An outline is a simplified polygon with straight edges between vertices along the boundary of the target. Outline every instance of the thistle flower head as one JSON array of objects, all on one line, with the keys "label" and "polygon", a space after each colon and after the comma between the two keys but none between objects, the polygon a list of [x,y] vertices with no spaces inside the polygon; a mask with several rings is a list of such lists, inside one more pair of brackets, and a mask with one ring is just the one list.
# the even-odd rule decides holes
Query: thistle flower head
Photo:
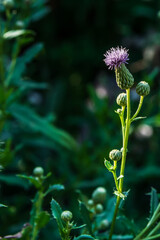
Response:
[{"label": "thistle flower head", "polygon": [[120,47],[115,47],[117,48],[112,48],[109,50],[104,54],[105,58],[104,61],[106,65],[107,65],[109,69],[113,69],[114,67],[114,69],[121,66],[121,64],[127,64],[128,59],[129,61],[128,55],[129,57],[128,53],[128,50],[124,48]]}]

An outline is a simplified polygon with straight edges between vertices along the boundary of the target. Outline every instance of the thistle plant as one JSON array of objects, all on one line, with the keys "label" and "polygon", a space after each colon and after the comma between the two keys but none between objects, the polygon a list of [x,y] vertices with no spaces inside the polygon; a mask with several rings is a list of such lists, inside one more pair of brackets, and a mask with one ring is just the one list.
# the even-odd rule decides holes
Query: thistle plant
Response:
[{"label": "thistle plant", "polygon": [[[105,58],[104,61],[110,70],[114,69],[115,71],[116,81],[119,88],[126,91],[126,93],[122,93],[118,95],[117,100],[117,104],[121,107],[116,112],[119,116],[121,122],[122,130],[122,147],[120,150],[116,149],[112,150],[109,154],[109,157],[113,164],[108,160],[105,159],[105,165],[108,170],[112,173],[115,183],[116,190],[114,192],[117,198],[113,219],[109,236],[109,240],[111,240],[113,233],[116,219],[121,199],[125,200],[126,196],[123,189],[124,177],[126,161],[128,144],[129,132],[131,123],[136,120],[143,118],[138,116],[141,109],[144,97],[150,93],[150,87],[148,83],[143,81],[139,83],[136,88],[137,93],[140,97],[138,108],[133,116],[131,116],[130,92],[130,90],[134,83],[134,79],[132,75],[125,65],[128,63],[129,57],[128,50],[121,47],[116,48],[112,48],[104,54]],[[117,161],[121,161],[120,168],[120,173],[117,178]],[[125,112],[127,112],[126,115],[126,120],[125,117]]]}]

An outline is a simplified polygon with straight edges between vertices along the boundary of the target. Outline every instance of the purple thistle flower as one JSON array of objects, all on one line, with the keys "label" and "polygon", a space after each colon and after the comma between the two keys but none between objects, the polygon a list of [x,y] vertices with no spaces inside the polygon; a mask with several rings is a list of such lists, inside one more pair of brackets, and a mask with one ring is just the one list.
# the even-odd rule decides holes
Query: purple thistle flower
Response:
[{"label": "purple thistle flower", "polygon": [[114,69],[121,66],[121,64],[127,64],[128,59],[129,61],[128,55],[129,57],[128,53],[128,50],[125,48],[119,47],[115,47],[117,48],[112,48],[105,53],[107,54],[104,54],[105,58],[104,61],[106,65],[107,65],[109,69],[113,69],[114,67]]}]

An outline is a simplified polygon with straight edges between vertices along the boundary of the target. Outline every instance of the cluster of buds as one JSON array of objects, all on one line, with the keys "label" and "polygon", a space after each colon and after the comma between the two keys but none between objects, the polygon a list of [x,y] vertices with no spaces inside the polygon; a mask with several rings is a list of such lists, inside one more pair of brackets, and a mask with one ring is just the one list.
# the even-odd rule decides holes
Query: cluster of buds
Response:
[{"label": "cluster of buds", "polygon": [[[106,201],[107,193],[106,189],[103,187],[99,187],[95,189],[92,194],[91,199],[89,199],[87,203],[87,208],[91,211],[92,215],[91,213],[93,219],[98,215],[103,213],[104,211],[104,205]],[[102,220],[99,225],[97,230],[104,231],[108,228],[109,224],[108,220]]]},{"label": "cluster of buds", "polygon": [[[108,68],[112,70],[113,69],[115,70],[116,80],[118,87],[125,90],[129,89],[133,86],[134,82],[134,78],[130,72],[127,68],[125,64],[128,64],[129,57],[127,49],[120,47],[116,47],[118,48],[112,48],[104,54],[105,58],[104,61]],[[150,87],[148,83],[144,81],[142,81],[137,84],[136,89],[137,94],[143,97],[149,94],[150,90]],[[117,98],[116,100],[117,104],[122,108],[118,108],[116,112],[117,113],[121,116],[123,110],[127,105],[127,94],[125,93],[120,93]],[[109,158],[114,161],[119,161],[122,157],[122,151],[120,151],[116,149],[113,149],[109,154]]]}]

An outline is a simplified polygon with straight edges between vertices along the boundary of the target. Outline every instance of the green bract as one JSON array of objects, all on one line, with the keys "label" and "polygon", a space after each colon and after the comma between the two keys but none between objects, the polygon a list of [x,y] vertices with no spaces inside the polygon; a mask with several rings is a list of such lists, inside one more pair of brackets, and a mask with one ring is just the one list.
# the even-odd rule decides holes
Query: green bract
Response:
[{"label": "green bract", "polygon": [[67,222],[71,221],[72,217],[73,217],[72,212],[71,212],[67,210],[65,211],[63,211],[61,215],[61,219],[65,221],[66,222]]},{"label": "green bract", "polygon": [[120,67],[115,68],[116,80],[118,86],[122,89],[128,89],[132,87],[134,83],[134,79],[132,75],[123,63]]},{"label": "green bract", "polygon": [[138,83],[136,87],[136,91],[138,95],[143,96],[144,96],[148,95],[150,91],[150,87],[148,83],[144,81],[142,81]]},{"label": "green bract", "polygon": [[122,152],[116,149],[112,150],[109,154],[109,158],[114,161],[118,161],[119,160],[122,158]]}]

